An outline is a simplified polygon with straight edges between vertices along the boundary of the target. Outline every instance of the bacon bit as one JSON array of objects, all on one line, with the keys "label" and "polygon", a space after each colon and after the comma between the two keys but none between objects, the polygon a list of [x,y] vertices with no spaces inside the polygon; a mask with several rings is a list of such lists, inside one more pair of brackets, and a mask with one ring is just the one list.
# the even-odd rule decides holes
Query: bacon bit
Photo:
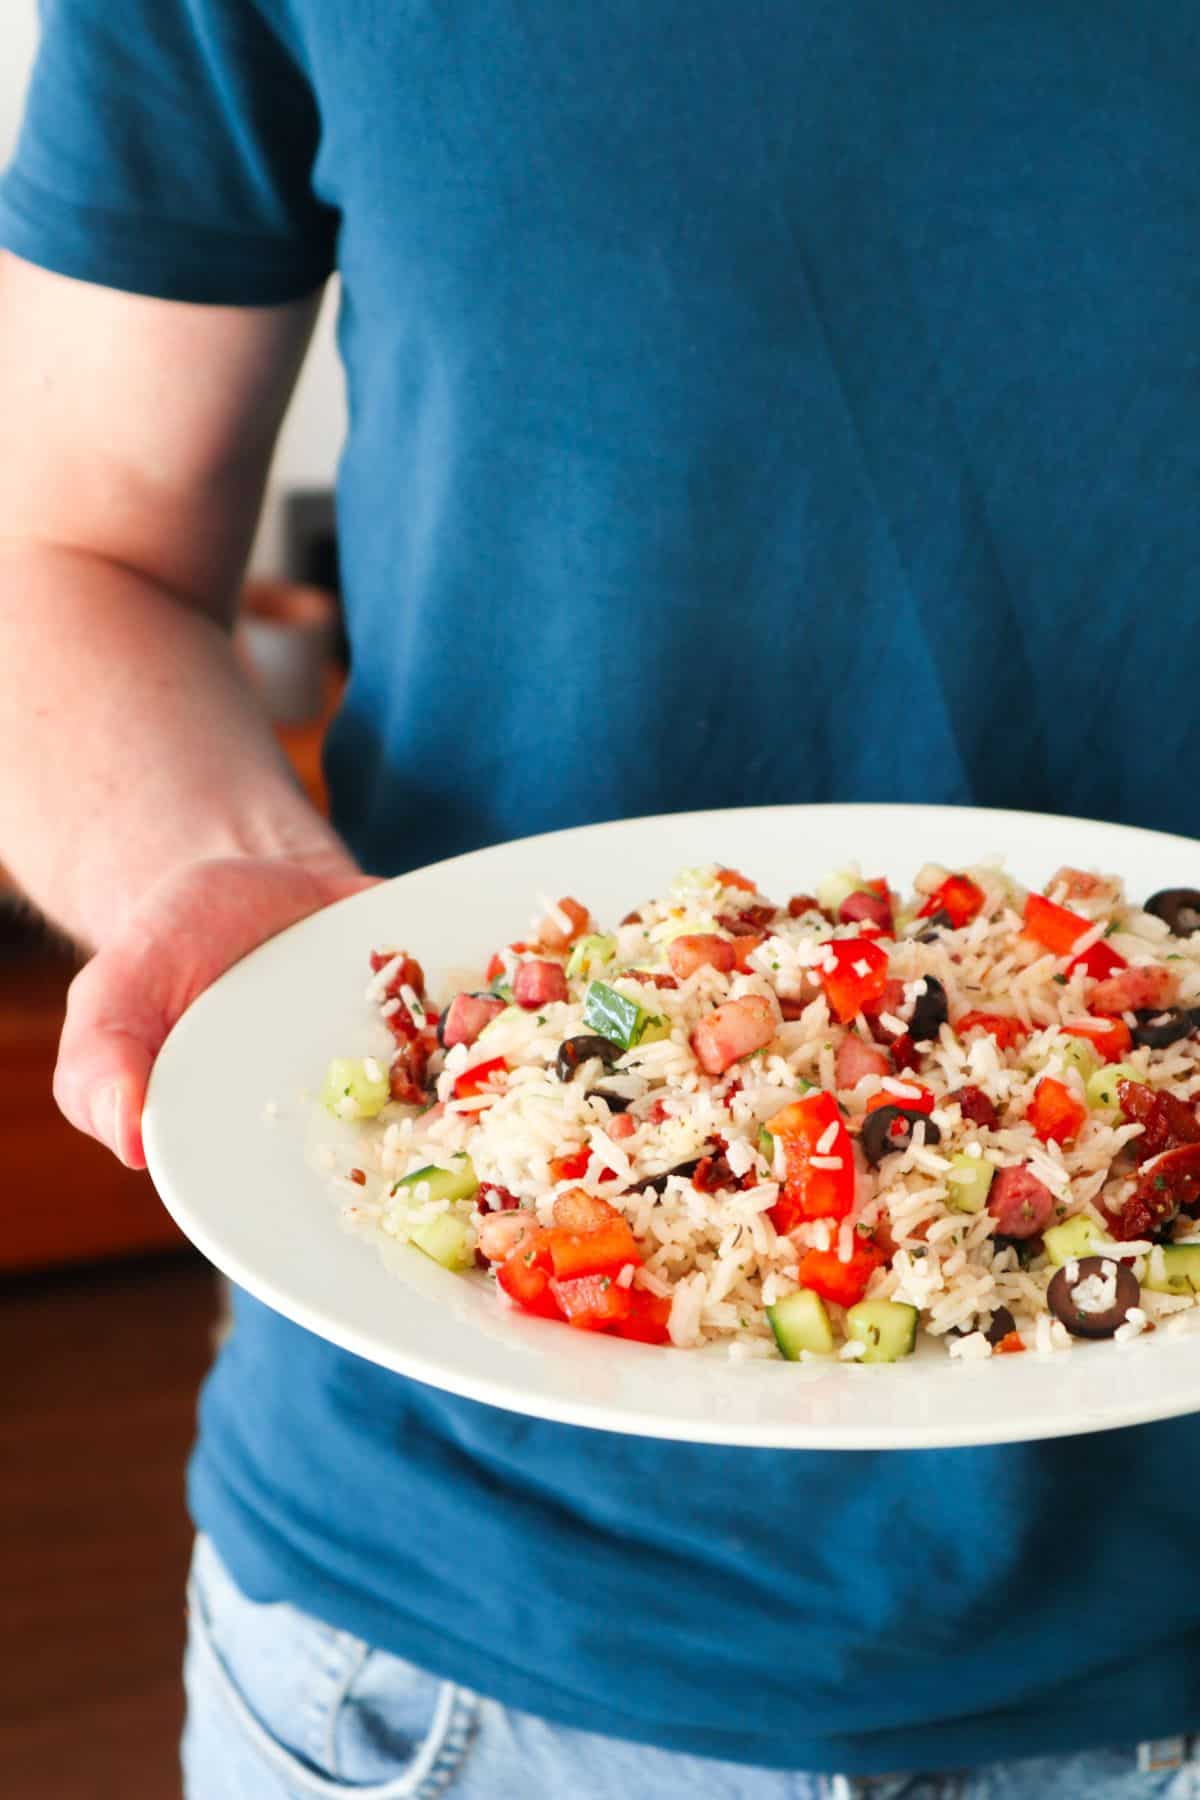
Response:
[{"label": "bacon bit", "polygon": [[349,1179],[354,1183],[360,1186],[366,1186],[366,1174],[362,1169],[356,1167],[349,1170]]},{"label": "bacon bit", "polygon": [[420,964],[404,952],[394,951],[373,951],[370,955],[370,967],[372,974],[378,974],[399,956],[403,958],[397,970],[389,980],[380,998],[386,1000],[399,997],[401,988],[406,985],[412,988],[418,996],[423,996],[425,988],[425,978]]},{"label": "bacon bit", "polygon": [[737,914],[730,913],[717,915],[714,922],[734,937],[761,936],[763,927],[773,922],[778,914],[772,905],[757,904],[743,909]]},{"label": "bacon bit", "polygon": [[826,916],[817,899],[812,895],[804,894],[791,897],[787,904],[787,914],[790,919],[795,919],[801,917],[806,913],[813,912]]},{"label": "bacon bit", "polygon": [[419,1038],[398,1043],[389,1072],[389,1091],[392,1100],[409,1105],[421,1105],[426,1099],[425,1086],[430,1050],[425,1041]]},{"label": "bacon bit", "polygon": [[800,1019],[810,1001],[798,998],[778,997],[781,1014],[784,1021],[792,1022]]},{"label": "bacon bit", "polygon": [[641,970],[622,971],[622,979],[634,980],[654,987],[661,990],[676,990],[679,984],[675,976],[665,972],[653,972]]},{"label": "bacon bit", "polygon": [[643,917],[640,911],[635,910],[626,914],[620,921],[620,926],[624,927],[643,923]]},{"label": "bacon bit", "polygon": [[894,1065],[898,1072],[919,1069],[921,1059],[911,1036],[906,1033],[889,1041]]}]

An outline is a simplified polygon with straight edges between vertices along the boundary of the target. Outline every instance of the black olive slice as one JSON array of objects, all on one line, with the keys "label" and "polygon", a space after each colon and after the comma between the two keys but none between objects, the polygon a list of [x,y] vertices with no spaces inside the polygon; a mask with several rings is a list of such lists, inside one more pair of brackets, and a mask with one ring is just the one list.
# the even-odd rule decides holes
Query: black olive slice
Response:
[{"label": "black olive slice", "polygon": [[993,1313],[991,1321],[984,1334],[989,1344],[995,1346],[1016,1329],[1014,1317],[1008,1307],[1000,1306]]},{"label": "black olive slice", "polygon": [[925,991],[917,997],[908,1025],[908,1034],[916,1044],[936,1038],[941,1026],[948,1018],[948,1003],[944,986],[935,976],[924,976]]},{"label": "black olive slice", "polygon": [[702,1159],[696,1158],[640,1181],[636,1185],[638,1190],[650,1189],[660,1196],[664,1193],[667,1183],[671,1176],[690,1178],[697,1168]]},{"label": "black olive slice", "polygon": [[1160,1009],[1136,1009],[1137,1024],[1132,1029],[1132,1038],[1135,1045],[1161,1049],[1189,1035],[1197,1026],[1196,1010],[1173,1007]]},{"label": "black olive slice", "polygon": [[939,941],[942,930],[954,929],[954,921],[950,914],[943,909],[939,909],[922,922],[923,929],[916,935],[914,941],[922,943],[930,943]]},{"label": "black olive slice", "polygon": [[603,1100],[612,1113],[624,1113],[632,1104],[631,1098],[613,1091],[601,1088],[588,1090],[586,1098]]},{"label": "black olive slice", "polygon": [[1200,930],[1200,890],[1185,888],[1174,888],[1156,891],[1145,903],[1144,910],[1163,919],[1173,934],[1179,936],[1191,935]]},{"label": "black olive slice", "polygon": [[612,1068],[624,1053],[623,1048],[610,1039],[599,1034],[584,1034],[565,1040],[559,1047],[555,1067],[558,1078],[565,1082],[570,1080],[582,1064],[592,1059],[600,1059],[607,1068]]},{"label": "black olive slice", "polygon": [[941,1134],[939,1129],[925,1114],[892,1105],[885,1105],[867,1114],[862,1127],[861,1140],[864,1153],[872,1166],[878,1166],[886,1155],[907,1150],[911,1142],[915,1126],[919,1123],[925,1126],[925,1144],[930,1145],[940,1142]]},{"label": "black olive slice", "polygon": [[[1140,1286],[1128,1263],[1093,1255],[1065,1265],[1056,1272],[1047,1289],[1047,1305],[1073,1336],[1098,1339],[1111,1337],[1125,1321],[1131,1308],[1136,1307],[1140,1298]],[[1113,1299],[1106,1305],[1100,1303],[1104,1290],[1112,1286]]]}]

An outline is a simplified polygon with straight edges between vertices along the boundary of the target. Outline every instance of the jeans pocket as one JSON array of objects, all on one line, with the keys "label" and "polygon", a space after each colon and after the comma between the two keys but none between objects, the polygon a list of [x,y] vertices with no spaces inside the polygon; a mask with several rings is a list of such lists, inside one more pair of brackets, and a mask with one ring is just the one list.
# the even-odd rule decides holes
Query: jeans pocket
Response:
[{"label": "jeans pocket", "polygon": [[[238,1728],[241,1745],[265,1765],[285,1794],[304,1800],[431,1800],[445,1793],[466,1756],[477,1704],[476,1696],[285,1604],[253,1602],[240,1592],[207,1538],[196,1542],[189,1588],[189,1713],[211,1720],[214,1707],[200,1705],[197,1689],[215,1690],[220,1712]],[[215,1794],[221,1793],[222,1746],[213,1730],[213,1743],[189,1743],[189,1760]]]}]

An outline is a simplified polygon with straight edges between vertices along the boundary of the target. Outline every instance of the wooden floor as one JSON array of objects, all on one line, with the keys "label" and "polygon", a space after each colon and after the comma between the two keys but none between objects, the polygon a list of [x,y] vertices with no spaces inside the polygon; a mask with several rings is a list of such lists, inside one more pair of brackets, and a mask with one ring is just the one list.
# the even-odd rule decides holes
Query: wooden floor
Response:
[{"label": "wooden floor", "polygon": [[179,1800],[177,1744],[182,1712],[180,1661],[184,1633],[183,1590],[191,1536],[183,1501],[184,1469],[192,1432],[197,1389],[210,1358],[217,1303],[216,1280],[206,1265],[189,1255],[11,1280],[0,1285],[0,1793],[7,1800]]}]

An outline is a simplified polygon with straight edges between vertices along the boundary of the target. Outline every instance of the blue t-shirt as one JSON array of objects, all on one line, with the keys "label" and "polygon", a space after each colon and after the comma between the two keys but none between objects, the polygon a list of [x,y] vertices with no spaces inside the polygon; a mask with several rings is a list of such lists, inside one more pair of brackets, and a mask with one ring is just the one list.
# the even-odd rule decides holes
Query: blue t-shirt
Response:
[{"label": "blue t-shirt", "polygon": [[[1195,832],[1200,739],[1190,607],[1200,596],[1200,26],[1184,0],[1138,9],[1110,0],[838,0],[442,0],[53,0],[19,153],[3,187],[0,233],[23,256],[82,279],[174,298],[255,305],[302,295],[338,267],[351,420],[338,491],[354,673],[328,758],[338,821],[367,865],[384,873],[509,836],[615,815],[755,801],[884,799],[1016,804]],[[1200,1421],[1025,1447],[922,1454],[801,1455],[667,1445],[539,1424],[404,1382],[245,1302],[205,1393],[191,1488],[195,1513],[253,1597],[282,1598],[506,1701],[581,1727],[764,1764],[854,1771],[961,1763],[1200,1728],[1200,1585],[1192,1578]]]}]

